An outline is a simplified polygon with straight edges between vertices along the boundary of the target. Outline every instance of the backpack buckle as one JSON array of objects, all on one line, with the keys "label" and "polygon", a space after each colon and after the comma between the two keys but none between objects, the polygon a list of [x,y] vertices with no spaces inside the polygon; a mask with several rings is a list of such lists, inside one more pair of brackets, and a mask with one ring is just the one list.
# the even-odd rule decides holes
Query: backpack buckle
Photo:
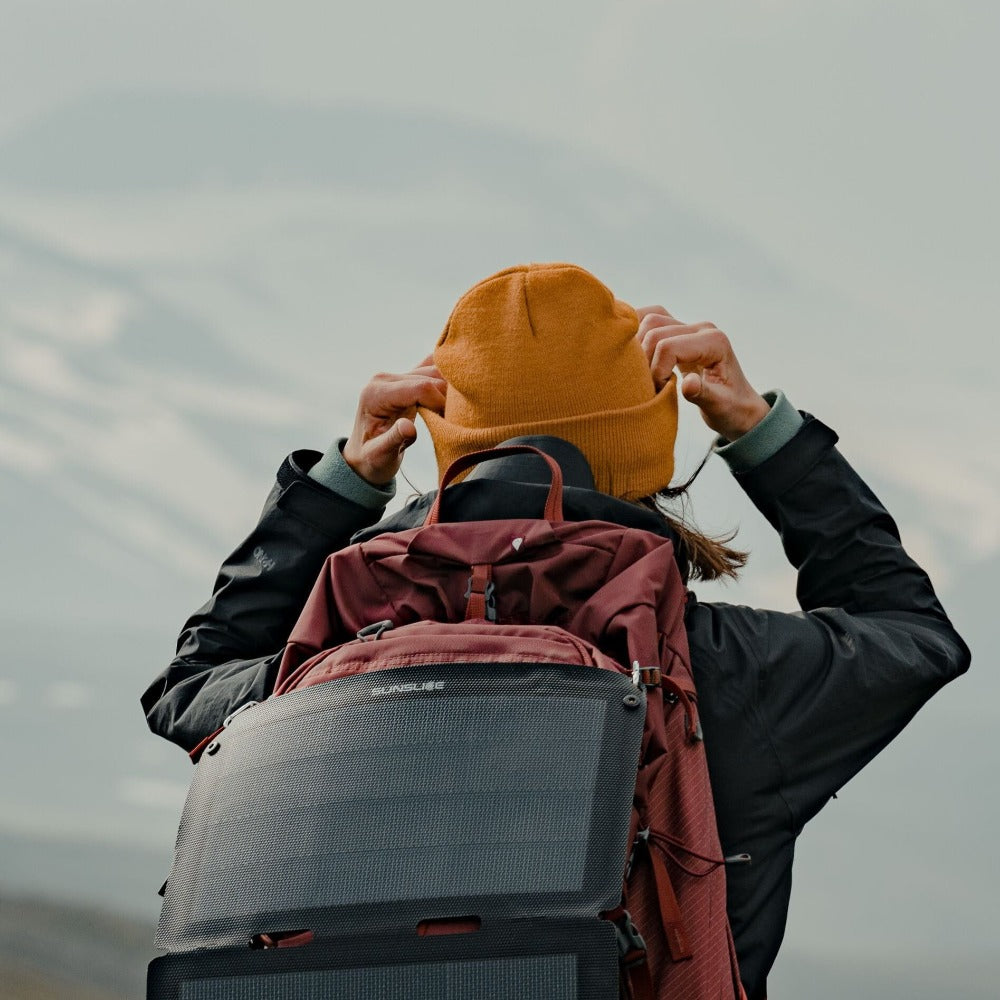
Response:
[{"label": "backpack buckle", "polygon": [[491,581],[486,587],[484,595],[486,610],[486,619],[493,623],[497,623],[497,610],[495,593],[496,591],[496,585]]},{"label": "backpack buckle", "polygon": [[644,844],[648,847],[650,832],[649,826],[637,831],[633,842],[631,846],[625,869],[625,881],[627,882],[631,876],[637,852],[640,846]]},{"label": "backpack buckle", "polygon": [[632,666],[632,683],[639,689],[644,690],[649,687],[659,687],[662,679],[661,668],[658,666],[641,666],[638,660],[634,660]]},{"label": "backpack buckle", "polygon": [[463,596],[467,602],[465,620],[481,617],[492,623],[497,623],[496,586],[492,578],[492,567],[487,564],[472,565],[472,572],[469,577],[466,590]]},{"label": "backpack buckle", "polygon": [[622,910],[621,916],[611,921],[615,929],[620,956],[620,961],[623,967],[627,968],[643,964],[647,959],[647,947],[644,939],[636,926],[627,910]]}]

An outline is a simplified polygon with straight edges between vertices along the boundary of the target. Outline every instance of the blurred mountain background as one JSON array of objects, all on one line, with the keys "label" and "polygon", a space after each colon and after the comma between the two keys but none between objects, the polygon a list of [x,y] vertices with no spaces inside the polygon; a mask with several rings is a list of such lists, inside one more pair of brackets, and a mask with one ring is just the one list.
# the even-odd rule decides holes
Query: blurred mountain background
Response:
[{"label": "blurred mountain background", "polygon": [[[423,87],[391,74],[431,62],[440,38],[413,54],[393,31],[368,90],[293,72],[293,36],[318,61],[307,26],[328,24],[314,4],[296,34],[253,7],[217,60],[191,40],[202,15],[218,33],[226,4],[182,5],[162,44],[189,57],[194,74],[182,82],[147,36],[173,21],[102,0],[85,0],[91,16],[1,1],[6,22],[47,54],[48,69],[30,66],[7,32],[0,44],[7,98],[0,98],[0,496],[3,513],[0,714],[0,997],[137,997],[190,768],[184,753],[148,735],[137,696],[169,659],[182,621],[209,595],[217,566],[253,523],[284,454],[348,433],[359,388],[373,371],[405,369],[428,353],[456,297],[475,280],[515,261],[565,259],[587,267],[633,304],[661,302],[684,319],[711,319],[729,333],[754,384],[778,388],[839,431],[842,448],[886,502],[974,651],[973,673],[935,699],[895,743],[825,809],[801,838],[787,940],[772,980],[772,995],[985,998],[999,888],[989,860],[998,819],[995,736],[1000,692],[989,641],[1000,539],[1000,453],[993,445],[999,353],[983,276],[996,277],[997,196],[983,180],[997,164],[997,142],[975,124],[985,6],[959,3],[945,19],[930,4],[873,3],[863,37],[813,3],[728,5],[725,28],[683,2],[669,15],[692,51],[645,49],[626,82],[619,49],[662,15],[652,4],[585,4],[580,17],[610,45],[558,48],[541,67],[542,40],[526,41],[525,84],[509,79],[509,112],[464,59],[459,77],[432,68]],[[698,589],[702,598],[794,609],[794,579],[770,530],[717,462],[710,462],[691,493],[701,527],[735,528],[753,558],[744,583]],[[683,145],[639,133],[643,95],[661,61],[702,86],[657,92]],[[806,70],[804,53],[857,59],[856,75],[842,80],[841,134],[816,132],[832,116],[827,76]],[[678,478],[697,465],[711,438],[685,409],[678,448]],[[287,44],[292,85],[253,46],[269,29]],[[417,489],[435,486],[430,447],[418,441],[404,468]],[[580,85],[529,101],[525,88],[563,75]],[[949,84],[922,76],[929,51],[954,70]],[[751,135],[738,84],[754,102],[760,135]],[[121,48],[128,39],[149,55],[147,71]],[[359,36],[375,46],[376,28],[357,13]],[[899,94],[885,60],[914,85]],[[923,160],[914,154],[929,124],[936,128]],[[739,45],[740,30],[759,44],[756,60]],[[731,61],[703,59],[714,40]],[[74,30],[88,58],[69,59]],[[597,104],[592,74],[608,84]],[[498,72],[488,46],[479,58]]]}]

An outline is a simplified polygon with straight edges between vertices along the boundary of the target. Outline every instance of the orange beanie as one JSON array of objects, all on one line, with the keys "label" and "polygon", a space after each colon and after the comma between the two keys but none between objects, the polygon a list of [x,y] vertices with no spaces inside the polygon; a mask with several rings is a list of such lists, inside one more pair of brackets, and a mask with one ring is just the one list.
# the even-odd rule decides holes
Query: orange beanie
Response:
[{"label": "orange beanie", "polygon": [[677,425],[676,377],[656,393],[645,356],[636,338],[638,318],[633,308],[619,300],[590,273],[572,264],[526,264],[504,270],[476,284],[458,301],[437,344],[433,358],[448,384],[444,415],[420,409],[431,434],[441,475],[458,456],[496,445],[509,438],[529,434],[551,434],[575,444],[589,460],[598,490],[627,500],[647,496],[668,485],[673,473],[673,454]]}]

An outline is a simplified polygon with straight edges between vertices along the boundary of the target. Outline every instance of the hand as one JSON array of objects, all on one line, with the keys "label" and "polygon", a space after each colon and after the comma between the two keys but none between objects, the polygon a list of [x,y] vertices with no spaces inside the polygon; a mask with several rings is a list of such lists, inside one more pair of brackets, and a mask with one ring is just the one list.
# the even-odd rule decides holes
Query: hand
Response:
[{"label": "hand", "polygon": [[675,367],[682,373],[681,392],[687,400],[698,406],[707,425],[729,441],[736,440],[762,420],[769,411],[769,404],[747,381],[727,336],[711,322],[685,324],[670,315],[662,306],[637,309],[640,321],[637,337],[647,358],[657,391],[669,380]]},{"label": "hand", "polygon": [[357,474],[373,485],[382,486],[390,483],[400,468],[405,450],[418,437],[414,419],[418,405],[440,412],[444,409],[447,384],[429,356],[419,366],[404,374],[376,374],[361,392],[353,430],[343,449],[344,460]]}]

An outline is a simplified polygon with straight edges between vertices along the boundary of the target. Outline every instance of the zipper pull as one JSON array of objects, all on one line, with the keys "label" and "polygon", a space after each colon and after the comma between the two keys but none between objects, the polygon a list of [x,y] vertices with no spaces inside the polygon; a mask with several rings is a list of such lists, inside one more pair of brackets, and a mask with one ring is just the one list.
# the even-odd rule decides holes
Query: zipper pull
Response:
[{"label": "zipper pull", "polygon": [[224,719],[223,724],[224,729],[228,728],[236,717],[245,711],[259,704],[255,699],[240,706]]},{"label": "zipper pull", "polygon": [[363,641],[372,641],[380,639],[383,633],[393,628],[394,626],[392,621],[387,619],[372,623],[364,627],[356,632],[356,639]]}]

